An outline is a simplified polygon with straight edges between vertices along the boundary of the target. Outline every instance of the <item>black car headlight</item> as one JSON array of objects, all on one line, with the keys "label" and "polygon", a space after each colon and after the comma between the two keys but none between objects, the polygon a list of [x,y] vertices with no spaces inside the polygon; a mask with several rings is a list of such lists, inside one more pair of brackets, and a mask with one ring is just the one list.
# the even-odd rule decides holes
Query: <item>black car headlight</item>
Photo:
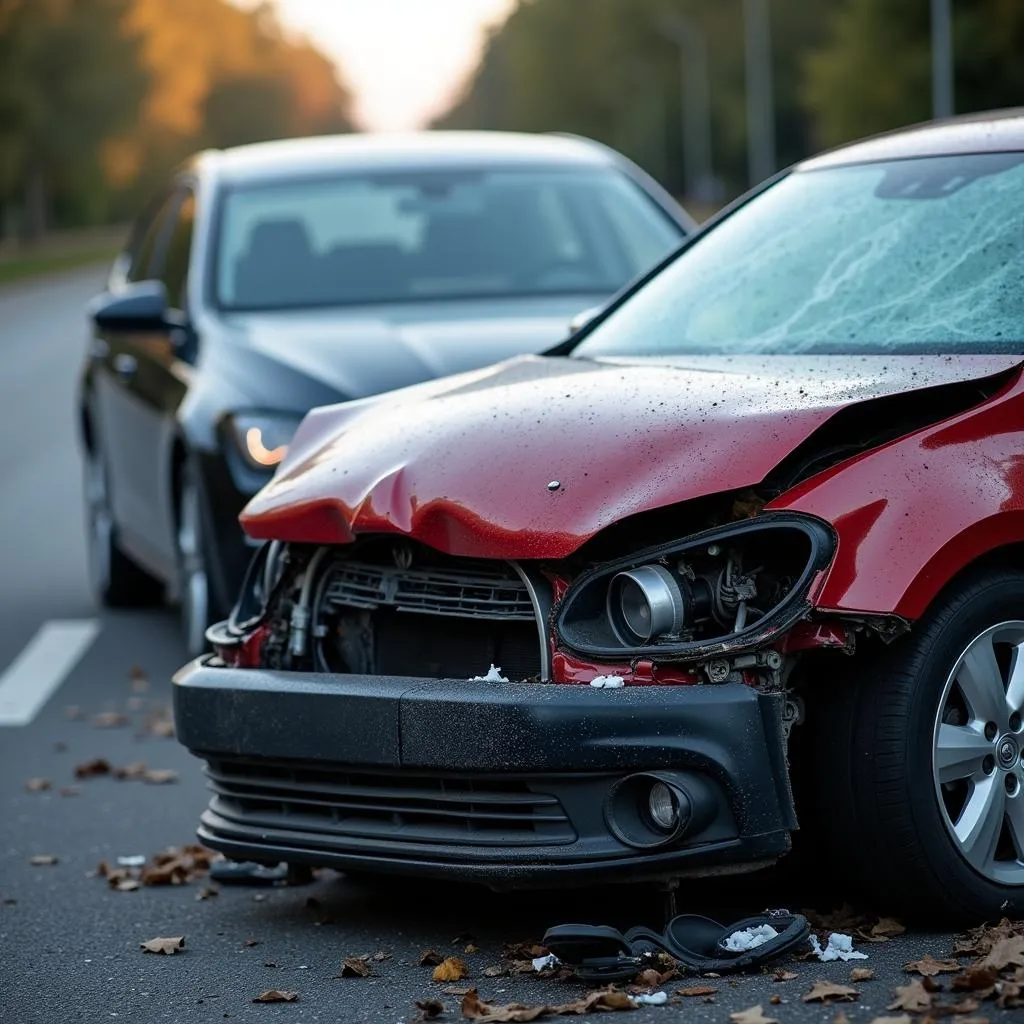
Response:
[{"label": "black car headlight", "polygon": [[299,414],[247,412],[231,415],[229,422],[234,441],[248,468],[263,471],[272,471],[285,457],[289,444],[303,417]]},{"label": "black car headlight", "polygon": [[816,519],[787,513],[770,513],[724,526],[593,568],[576,580],[565,595],[555,620],[558,639],[566,646],[585,655],[601,657],[685,655],[703,656],[727,645],[734,650],[746,642],[764,643],[773,631],[783,631],[806,613],[808,592],[816,573],[829,565],[836,544],[830,527]]}]

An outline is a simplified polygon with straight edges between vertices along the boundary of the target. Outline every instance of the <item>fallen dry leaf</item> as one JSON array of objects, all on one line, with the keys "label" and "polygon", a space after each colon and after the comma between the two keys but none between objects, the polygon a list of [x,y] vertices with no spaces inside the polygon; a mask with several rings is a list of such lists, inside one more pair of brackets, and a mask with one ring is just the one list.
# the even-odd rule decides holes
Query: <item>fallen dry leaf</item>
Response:
[{"label": "fallen dry leaf", "polygon": [[892,1003],[888,1004],[887,1009],[894,1010],[902,1010],[914,1013],[920,1012],[931,1007],[934,988],[935,983],[926,978],[922,979],[916,979],[905,986],[897,986],[896,991],[896,997]]},{"label": "fallen dry leaf", "polygon": [[772,994],[769,998],[769,1003],[772,1005],[781,1005],[783,999],[777,994]]},{"label": "fallen dry leaf", "polygon": [[980,1007],[980,1003],[977,998],[969,997],[965,997],[950,1003],[933,1004],[931,1011],[931,1015],[959,1015],[972,1013]]},{"label": "fallen dry leaf", "polygon": [[169,708],[164,708],[150,714],[145,720],[144,729],[149,734],[162,738],[174,738],[175,734],[173,715]]},{"label": "fallen dry leaf", "polygon": [[389,952],[381,950],[373,954],[371,959],[376,962],[382,962],[391,958],[392,954]]},{"label": "fallen dry leaf", "polygon": [[775,982],[782,982],[796,979],[799,975],[794,972],[785,970],[780,968],[781,969],[776,970],[772,980]]},{"label": "fallen dry leaf", "polygon": [[734,1024],[779,1024],[778,1020],[765,1015],[762,1006],[759,1004],[743,1010],[731,1013],[728,1019]]},{"label": "fallen dry leaf", "polygon": [[197,893],[195,899],[198,901],[203,901],[215,897],[219,895],[219,890],[216,888],[211,886],[207,886],[201,888]]},{"label": "fallen dry leaf", "polygon": [[32,856],[29,861],[32,866],[52,866],[57,864],[58,860],[57,856],[50,854],[38,854]]},{"label": "fallen dry leaf", "polygon": [[882,917],[870,928],[870,935],[874,938],[887,938],[905,933],[906,929],[900,922],[892,918]]},{"label": "fallen dry leaf", "polygon": [[99,728],[113,728],[122,727],[130,723],[130,718],[122,712],[114,711],[108,711],[93,716],[92,721],[93,726]]},{"label": "fallen dry leaf", "polygon": [[997,1005],[1001,1008],[1016,1008],[1024,1005],[1024,998],[1022,998],[1022,991],[1024,991],[1024,986],[1013,981],[1004,981],[997,983],[996,990],[998,997],[996,1001]]},{"label": "fallen dry leaf", "polygon": [[149,769],[143,773],[142,780],[148,784],[162,785],[178,781],[179,776],[176,771],[168,769]]},{"label": "fallen dry leaf", "polygon": [[870,1024],[912,1024],[912,1018],[907,1014],[902,1014],[897,1016],[881,1016],[873,1018]]},{"label": "fallen dry leaf", "polygon": [[129,877],[111,878],[110,883],[110,887],[116,891],[126,892],[135,891],[141,888],[142,884],[138,879]]},{"label": "fallen dry leaf", "polygon": [[960,953],[979,956],[984,956],[990,952],[994,944],[1001,939],[1011,937],[1019,933],[1017,927],[1008,918],[1004,918],[994,925],[982,925],[971,930],[964,936],[958,939],[954,946],[954,954]]},{"label": "fallen dry leaf", "polygon": [[873,969],[864,967],[854,967],[850,973],[850,980],[856,983],[874,980],[875,974]]},{"label": "fallen dry leaf", "polygon": [[833,1001],[852,1001],[859,998],[859,993],[850,986],[824,981],[817,981],[808,992],[802,998],[804,1003],[813,1002],[829,1003]]},{"label": "fallen dry leaf", "polygon": [[491,978],[504,976],[508,974],[508,969],[502,965],[493,965],[483,968],[481,973],[486,977]]},{"label": "fallen dry leaf", "polygon": [[470,989],[464,995],[461,1007],[464,1018],[486,1024],[504,1024],[508,1022],[527,1022],[553,1015],[581,1015],[594,1012],[636,1009],[635,1005],[627,994],[610,987],[588,993],[584,998],[569,1003],[553,1005],[528,1005],[520,1003],[493,1005],[482,1002],[475,987]]},{"label": "fallen dry leaf", "polygon": [[135,666],[129,671],[129,677],[132,691],[138,693],[146,692],[148,689],[148,679],[144,670],[141,667]]},{"label": "fallen dry leaf", "polygon": [[138,760],[114,769],[113,774],[119,780],[125,780],[138,779],[144,776],[148,769],[147,765],[144,761]]},{"label": "fallen dry leaf", "polygon": [[961,973],[952,979],[951,984],[952,989],[991,994],[995,984],[999,977],[999,971],[992,967],[984,967],[973,965],[968,967]]},{"label": "fallen dry leaf", "polygon": [[832,1019],[832,1024],[850,1024],[849,1018],[844,1011],[840,1009],[834,1015]]},{"label": "fallen dry leaf", "polygon": [[293,1002],[298,1001],[298,993],[294,991],[288,991],[276,989],[263,991],[259,996],[252,998],[252,1003],[270,1003]]},{"label": "fallen dry leaf", "polygon": [[443,1003],[439,1000],[435,999],[416,1000],[415,1006],[421,1011],[421,1021],[434,1020],[443,1014],[445,1008]]},{"label": "fallen dry leaf", "polygon": [[418,962],[420,966],[435,966],[441,963],[443,958],[439,953],[431,949],[429,949],[422,952]]},{"label": "fallen dry leaf", "polygon": [[26,791],[31,792],[40,792],[50,790],[52,786],[51,780],[44,778],[38,777],[28,779],[25,784]]},{"label": "fallen dry leaf", "polygon": [[904,971],[930,977],[943,973],[960,971],[961,967],[958,961],[950,959],[939,960],[928,954],[919,960],[904,964]]},{"label": "fallen dry leaf", "polygon": [[74,776],[79,779],[85,779],[109,774],[112,770],[109,762],[103,758],[97,758],[74,767]]},{"label": "fallen dry leaf", "polygon": [[148,953],[172,955],[184,947],[185,941],[183,936],[177,937],[157,937],[140,943],[140,946],[143,951]]},{"label": "fallen dry leaf", "polygon": [[994,942],[989,952],[978,966],[983,968],[990,967],[999,970],[1009,966],[1024,967],[1024,934],[1000,938]]},{"label": "fallen dry leaf", "polygon": [[674,979],[677,975],[675,968],[662,972],[652,968],[648,968],[642,971],[636,976],[634,984],[630,986],[630,991],[637,992],[648,992],[659,987],[668,981]]},{"label": "fallen dry leaf", "polygon": [[502,955],[506,960],[530,960],[548,955],[550,951],[547,947],[532,941],[523,941],[525,942],[507,943],[503,946]]},{"label": "fallen dry leaf", "polygon": [[371,966],[365,957],[350,957],[343,960],[339,971],[339,976],[343,978],[360,977],[370,977],[373,973]]},{"label": "fallen dry leaf", "polygon": [[463,952],[467,954],[473,954],[478,952],[478,948],[474,943],[470,942],[464,948]]},{"label": "fallen dry leaf", "polygon": [[247,948],[251,948],[256,946],[260,944],[262,941],[254,938],[248,938],[243,941],[242,945]]},{"label": "fallen dry leaf", "polygon": [[470,985],[458,986],[445,986],[442,990],[444,994],[457,996],[461,997],[474,990],[474,986]]},{"label": "fallen dry leaf", "polygon": [[443,959],[441,963],[436,966],[432,974],[432,979],[436,982],[450,982],[462,980],[468,977],[468,968],[465,962],[457,957],[448,957]]},{"label": "fallen dry leaf", "polygon": [[81,791],[80,787],[72,785],[68,785],[60,788],[59,793],[60,797],[74,797],[80,795]]},{"label": "fallen dry leaf", "polygon": [[692,986],[690,987],[677,989],[676,994],[686,997],[700,997],[713,995],[717,994],[717,989],[706,986]]}]

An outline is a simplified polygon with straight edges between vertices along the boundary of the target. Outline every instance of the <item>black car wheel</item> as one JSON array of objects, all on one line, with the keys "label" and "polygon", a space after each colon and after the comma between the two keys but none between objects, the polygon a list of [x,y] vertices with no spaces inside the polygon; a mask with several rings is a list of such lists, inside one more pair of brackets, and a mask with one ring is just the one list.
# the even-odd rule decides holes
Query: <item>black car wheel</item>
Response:
[{"label": "black car wheel", "polygon": [[191,467],[186,463],[183,470],[179,493],[176,541],[179,572],[179,606],[183,637],[189,657],[196,657],[207,649],[205,634],[211,622],[212,600],[207,565],[205,533],[203,526],[202,501],[198,483]]},{"label": "black car wheel", "polygon": [[97,598],[104,606],[117,608],[151,606],[163,601],[164,588],[162,583],[143,569],[123,551],[118,542],[116,525],[110,504],[107,471],[101,452],[95,448],[85,453],[84,483],[89,572],[92,588]]},{"label": "black car wheel", "polygon": [[846,681],[822,682],[825,714],[815,722],[818,821],[829,834],[833,851],[868,899],[920,919],[971,922],[1024,913],[1024,573],[991,570],[975,576],[948,593],[905,637],[863,659],[854,659],[854,669]]}]

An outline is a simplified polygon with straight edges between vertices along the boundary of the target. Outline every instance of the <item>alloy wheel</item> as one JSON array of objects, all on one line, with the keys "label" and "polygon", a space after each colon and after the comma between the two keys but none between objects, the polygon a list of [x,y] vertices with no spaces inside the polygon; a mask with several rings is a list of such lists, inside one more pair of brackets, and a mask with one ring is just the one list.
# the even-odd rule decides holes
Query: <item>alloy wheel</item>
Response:
[{"label": "alloy wheel", "polygon": [[198,491],[193,483],[186,481],[181,492],[177,540],[181,579],[180,595],[182,626],[187,650],[192,657],[201,653],[205,647],[205,633],[209,619],[209,588],[203,548],[200,501]]},{"label": "alloy wheel", "polygon": [[107,589],[111,575],[111,544],[113,532],[113,519],[110,509],[105,467],[99,452],[88,452],[85,461],[85,477],[84,484],[87,518],[89,567],[95,591],[102,594]]},{"label": "alloy wheel", "polygon": [[945,825],[960,854],[973,869],[988,880],[1005,885],[1024,885],[1024,670],[1024,620],[1001,622],[978,635],[959,656],[945,684],[934,725],[932,766],[935,787]]}]

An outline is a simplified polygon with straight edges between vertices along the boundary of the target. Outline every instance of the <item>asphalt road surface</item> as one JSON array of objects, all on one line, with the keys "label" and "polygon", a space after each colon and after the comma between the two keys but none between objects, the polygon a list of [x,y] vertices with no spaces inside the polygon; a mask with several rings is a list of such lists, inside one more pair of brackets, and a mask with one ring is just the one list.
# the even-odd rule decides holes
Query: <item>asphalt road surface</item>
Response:
[{"label": "asphalt road surface", "polygon": [[[172,740],[152,733],[146,723],[169,707],[170,674],[184,659],[171,612],[109,613],[95,607],[87,587],[78,456],[73,425],[73,393],[85,332],[81,306],[102,280],[100,272],[89,270],[0,290],[0,692],[13,675],[17,684],[0,727],[0,1021],[22,1024],[79,1021],[407,1021],[419,1018],[414,1001],[439,997],[446,1007],[442,1020],[458,1020],[460,1001],[417,963],[425,948],[464,958],[483,997],[492,1002],[565,1003],[586,991],[577,983],[526,976],[487,978],[482,969],[501,962],[502,944],[538,938],[549,925],[570,921],[659,925],[660,903],[653,895],[619,888],[522,896],[437,885],[351,880],[326,871],[311,886],[256,889],[222,887],[217,897],[197,899],[206,882],[118,892],[93,875],[98,863],[189,843],[206,795],[199,765]],[[892,1001],[894,987],[909,981],[902,964],[929,952],[940,958],[951,951],[952,935],[905,935],[883,944],[864,945],[877,978],[856,985],[861,998],[840,1007],[805,1004],[801,998],[818,979],[846,982],[852,964],[787,963],[798,977],[777,983],[771,974],[668,982],[664,991],[701,984],[717,989],[712,1002],[690,997],[630,1014],[629,1021],[728,1021],[730,1013],[758,1004],[780,1022],[831,1021],[841,1008],[852,1022],[869,1022]],[[799,899],[767,875],[746,885],[694,883],[680,890],[680,910],[710,910],[732,901],[737,915]],[[74,768],[97,757],[120,767],[137,761],[179,773],[177,781],[161,785],[104,776],[75,782]],[[338,978],[342,958],[386,953],[370,978]],[[144,954],[139,943],[157,936],[185,936],[185,951],[172,956]],[[255,1006],[250,999],[271,988],[298,992],[294,1003]],[[111,711],[127,717],[127,724],[100,729],[93,718]],[[999,1012],[986,1002],[980,1014],[1007,1022],[1022,1011]],[[844,900],[842,878],[834,878],[833,904]],[[27,791],[29,779],[48,779],[51,788]],[[55,864],[32,865],[40,854],[58,858]]]}]

